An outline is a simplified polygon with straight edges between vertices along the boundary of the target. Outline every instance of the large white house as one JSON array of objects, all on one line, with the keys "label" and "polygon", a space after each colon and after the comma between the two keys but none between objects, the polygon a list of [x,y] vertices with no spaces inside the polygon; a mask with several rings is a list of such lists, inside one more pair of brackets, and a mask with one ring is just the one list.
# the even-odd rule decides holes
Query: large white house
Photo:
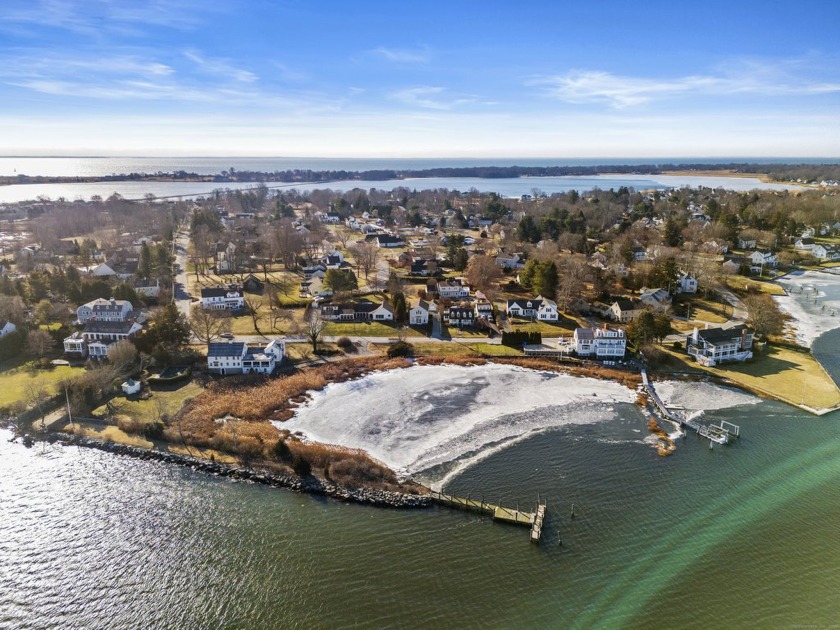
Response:
[{"label": "large white house", "polygon": [[723,361],[742,361],[752,358],[753,332],[743,324],[726,329],[722,328],[708,328],[702,331],[695,328],[693,332],[686,337],[686,352],[702,365],[711,367]]},{"label": "large white house", "polygon": [[77,318],[80,323],[86,323],[93,320],[99,321],[120,322],[125,321],[134,309],[130,301],[124,300],[116,300],[113,298],[106,300],[100,298],[79,306],[77,310]]},{"label": "large white house", "polygon": [[510,316],[524,318],[535,318],[540,321],[559,321],[559,313],[556,302],[540,296],[536,298],[532,299],[517,299],[507,300],[506,309],[506,313]]},{"label": "large white house", "polygon": [[754,251],[750,256],[750,260],[753,265],[760,266],[765,266],[774,268],[778,265],[778,260],[775,254],[771,252]]},{"label": "large white house", "polygon": [[818,244],[813,247],[811,254],[820,261],[833,261],[840,260],[840,247],[834,246],[829,246],[822,244]]},{"label": "large white house", "polygon": [[605,326],[601,328],[577,328],[574,332],[575,349],[578,356],[594,356],[600,358],[610,358],[623,357],[626,350],[626,342],[625,331],[620,329],[612,330]]},{"label": "large white house", "polygon": [[87,322],[83,331],[78,331],[63,340],[64,352],[69,355],[84,358],[88,356],[96,358],[102,358],[107,357],[110,348],[120,341],[125,340],[133,336],[142,329],[142,325],[135,320],[129,319],[122,321],[101,321],[93,319]]},{"label": "large white house", "polygon": [[437,283],[437,292],[440,298],[449,299],[462,299],[470,297],[470,287],[462,284],[460,281],[454,280],[442,280]]},{"label": "large white house", "polygon": [[698,288],[698,280],[690,275],[683,272],[680,275],[675,292],[680,293],[693,294],[697,292]]},{"label": "large white house", "polygon": [[249,346],[245,343],[232,341],[224,342],[215,342],[208,344],[207,363],[208,371],[216,374],[225,375],[257,373],[270,374],[282,361],[285,355],[285,340],[275,338],[264,346]]},{"label": "large white house", "polygon": [[201,289],[201,300],[202,308],[206,310],[236,310],[244,308],[244,297],[241,289],[236,287],[209,287]]},{"label": "large white house", "polygon": [[610,313],[613,320],[622,323],[629,323],[639,317],[645,310],[644,304],[636,300],[621,299],[615,301],[610,307]]}]

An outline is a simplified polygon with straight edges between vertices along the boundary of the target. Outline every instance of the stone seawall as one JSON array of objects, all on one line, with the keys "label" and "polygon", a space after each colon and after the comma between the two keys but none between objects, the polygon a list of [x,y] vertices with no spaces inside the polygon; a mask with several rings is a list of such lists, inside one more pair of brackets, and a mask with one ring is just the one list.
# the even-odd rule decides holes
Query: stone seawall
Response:
[{"label": "stone seawall", "polygon": [[157,451],[116,443],[81,437],[69,437],[63,434],[59,436],[53,434],[49,441],[57,441],[62,444],[80,446],[149,461],[157,461],[186,467],[215,476],[284,488],[298,492],[327,496],[338,500],[382,507],[401,508],[425,508],[431,506],[431,500],[429,496],[402,493],[377,489],[352,488],[313,477],[302,478],[296,475],[257,470],[215,462],[179,454]]}]

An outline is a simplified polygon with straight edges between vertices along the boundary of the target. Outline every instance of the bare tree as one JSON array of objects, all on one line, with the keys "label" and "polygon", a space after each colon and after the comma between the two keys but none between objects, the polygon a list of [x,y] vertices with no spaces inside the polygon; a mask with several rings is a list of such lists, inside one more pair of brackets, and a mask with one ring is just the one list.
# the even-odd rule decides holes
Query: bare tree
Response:
[{"label": "bare tree", "polygon": [[261,308],[262,304],[259,300],[252,298],[246,298],[244,301],[245,306],[252,319],[254,328],[257,333],[260,333],[259,322],[262,317]]},{"label": "bare tree", "polygon": [[26,349],[28,353],[40,359],[42,358],[54,348],[56,344],[51,335],[45,329],[35,329],[28,333],[26,341]]},{"label": "bare tree", "polygon": [[136,366],[138,357],[138,351],[132,342],[128,340],[123,340],[109,347],[107,355],[110,363],[113,367],[118,377],[122,378],[131,374],[134,370]]},{"label": "bare tree", "polygon": [[192,307],[189,323],[190,330],[197,339],[203,343],[208,344],[218,338],[221,334],[230,332],[231,328],[231,320],[230,315],[227,311],[207,310],[202,308],[202,306],[197,304]]},{"label": "bare tree", "polygon": [[370,273],[376,269],[379,258],[379,251],[377,246],[366,242],[353,247],[351,251],[358,267],[364,275],[367,282],[369,279]]},{"label": "bare tree", "polygon": [[502,276],[502,271],[494,258],[484,255],[474,255],[469,261],[465,272],[465,276],[469,285],[485,293],[493,288],[496,283]]},{"label": "bare tree", "polygon": [[311,343],[313,352],[317,352],[322,335],[327,323],[321,316],[320,308],[316,306],[310,310],[305,322],[304,333],[308,341]]}]

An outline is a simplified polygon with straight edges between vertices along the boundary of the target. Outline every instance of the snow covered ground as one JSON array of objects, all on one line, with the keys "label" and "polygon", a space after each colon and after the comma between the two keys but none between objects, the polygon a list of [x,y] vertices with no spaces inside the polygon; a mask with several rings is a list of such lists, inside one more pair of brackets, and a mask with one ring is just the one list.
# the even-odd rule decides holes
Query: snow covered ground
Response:
[{"label": "snow covered ground", "polygon": [[797,343],[810,347],[815,339],[827,331],[840,327],[840,269],[830,269],[832,270],[796,272],[787,275],[776,282],[788,292],[785,296],[774,297],[782,310],[792,317],[791,323]]},{"label": "snow covered ground", "polygon": [[616,416],[613,403],[634,403],[636,391],[614,382],[531,370],[503,364],[488,364],[481,366],[419,366],[370,374],[362,379],[330,385],[322,391],[314,392],[310,402],[298,410],[296,417],[282,424],[282,428],[301,432],[311,440],[364,449],[394,469],[411,474],[516,440],[533,432],[570,424],[596,423]]}]

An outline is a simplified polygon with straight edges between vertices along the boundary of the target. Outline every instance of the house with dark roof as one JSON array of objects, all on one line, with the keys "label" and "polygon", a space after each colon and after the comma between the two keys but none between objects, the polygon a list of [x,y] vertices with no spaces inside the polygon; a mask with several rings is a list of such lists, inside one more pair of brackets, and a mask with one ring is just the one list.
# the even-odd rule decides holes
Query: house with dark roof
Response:
[{"label": "house with dark roof", "polygon": [[456,305],[450,307],[445,313],[445,318],[448,325],[460,328],[475,326],[476,321],[476,316],[474,308],[470,305]]},{"label": "house with dark roof", "polygon": [[725,361],[743,361],[752,358],[753,331],[745,325],[741,324],[730,328],[709,328],[702,330],[695,328],[693,332],[686,336],[686,352],[702,365],[710,367]]},{"label": "house with dark roof", "polygon": [[250,346],[243,342],[230,341],[224,342],[212,342],[208,344],[207,365],[209,372],[224,375],[256,373],[271,374],[282,361],[285,355],[285,340],[276,338],[264,346]]},{"label": "house with dark roof", "polygon": [[130,315],[133,310],[133,305],[128,300],[105,299],[99,298],[78,307],[76,312],[78,321],[84,323],[92,320],[103,321],[125,321]]},{"label": "house with dark roof", "polygon": [[110,347],[133,336],[142,329],[142,325],[133,318],[122,321],[109,321],[89,320],[82,331],[77,331],[63,340],[65,354],[76,357],[83,358],[87,357],[102,358],[107,356]]},{"label": "house with dark roof", "polygon": [[243,290],[253,294],[261,294],[263,291],[265,286],[263,281],[253,274],[249,274],[242,282],[242,286]]},{"label": "house with dark roof", "polygon": [[403,239],[399,237],[388,234],[378,234],[374,237],[379,248],[393,248],[402,247],[406,244]]},{"label": "house with dark roof", "polygon": [[506,312],[510,317],[529,318],[533,318],[543,321],[558,321],[559,317],[559,313],[556,302],[539,296],[537,298],[527,299],[507,299]]},{"label": "house with dark roof", "polygon": [[646,309],[644,304],[637,300],[622,299],[614,301],[610,308],[611,317],[615,321],[625,323],[631,322],[638,318]]},{"label": "house with dark roof", "polygon": [[228,287],[207,287],[201,289],[201,300],[202,308],[206,310],[236,310],[244,308],[244,297],[241,288],[231,285]]},{"label": "house with dark roof", "polygon": [[393,310],[389,304],[384,300],[381,304],[365,301],[359,301],[350,303],[338,304],[325,304],[320,306],[321,317],[326,321],[349,322],[378,321],[393,321],[394,317]]}]

